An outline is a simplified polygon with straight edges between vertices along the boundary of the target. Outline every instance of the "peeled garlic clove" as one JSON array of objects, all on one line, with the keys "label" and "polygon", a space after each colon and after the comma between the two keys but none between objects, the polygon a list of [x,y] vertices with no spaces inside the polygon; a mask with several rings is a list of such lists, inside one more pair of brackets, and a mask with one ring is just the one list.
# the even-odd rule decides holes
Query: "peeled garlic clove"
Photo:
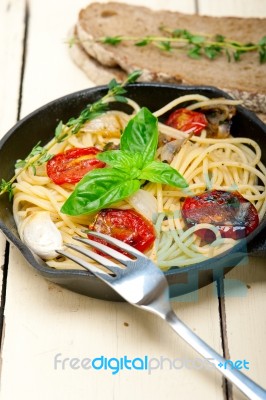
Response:
[{"label": "peeled garlic clove", "polygon": [[25,244],[36,254],[42,258],[48,260],[54,258],[58,255],[55,250],[62,249],[63,245],[63,242],[61,234],[51,219],[49,212],[43,211],[39,211],[41,212],[36,212],[30,215],[25,222],[22,233],[22,239]]}]

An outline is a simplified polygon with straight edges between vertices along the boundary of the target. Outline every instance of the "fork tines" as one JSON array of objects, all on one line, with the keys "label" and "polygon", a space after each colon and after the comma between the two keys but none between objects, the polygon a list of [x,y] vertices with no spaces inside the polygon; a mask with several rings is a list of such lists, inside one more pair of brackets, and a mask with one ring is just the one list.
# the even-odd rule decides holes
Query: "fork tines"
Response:
[{"label": "fork tines", "polygon": [[[83,247],[73,244],[65,244],[65,246],[95,261],[106,268],[113,274],[117,276],[122,274],[125,267],[130,268],[134,262],[134,259],[104,244],[89,238],[84,238],[76,236],[72,238],[91,247]],[[106,235],[96,232],[89,232],[89,235],[103,240],[115,246],[119,249],[125,251],[136,259],[147,259],[142,253],[121,241]],[[58,250],[57,252],[80,265],[98,276],[104,274],[105,280],[107,274],[102,271],[94,264],[87,260],[85,260],[63,250]],[[93,249],[96,249],[107,255],[105,256],[94,251]],[[112,259],[109,258],[111,255]]]}]

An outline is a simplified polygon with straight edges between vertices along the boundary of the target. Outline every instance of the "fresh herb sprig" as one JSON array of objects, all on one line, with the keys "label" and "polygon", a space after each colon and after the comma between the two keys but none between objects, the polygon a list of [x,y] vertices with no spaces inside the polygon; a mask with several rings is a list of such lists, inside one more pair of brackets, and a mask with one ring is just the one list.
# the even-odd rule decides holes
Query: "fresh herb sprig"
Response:
[{"label": "fresh herb sprig", "polygon": [[135,46],[143,47],[151,44],[166,52],[172,52],[175,50],[186,51],[188,56],[195,59],[199,59],[204,56],[212,60],[216,59],[219,55],[226,55],[228,61],[239,61],[244,53],[258,52],[260,64],[266,62],[266,35],[256,43],[243,43],[227,38],[221,34],[211,35],[191,32],[185,29],[179,29],[171,30],[165,27],[160,27],[161,32],[167,36],[148,36],[144,37],[128,36],[109,36],[96,39],[99,42],[115,46],[126,41],[133,41]]},{"label": "fresh herb sprig", "polygon": [[[34,171],[34,174],[36,174],[36,167],[46,162],[50,159],[52,158],[52,154],[49,154],[47,148],[44,147],[39,144],[42,142],[38,142],[33,148],[27,157],[23,160],[18,160],[15,165],[15,168],[18,169],[22,168],[23,169],[26,165],[28,169],[28,167],[32,167]],[[37,155],[37,160],[36,158]]]},{"label": "fresh herb sprig", "polygon": [[120,102],[126,102],[127,100],[125,96],[126,91],[125,86],[136,81],[141,74],[141,71],[134,71],[121,83],[119,83],[114,79],[109,82],[107,94],[97,101],[92,104],[90,104],[83,110],[77,118],[70,118],[66,124],[60,121],[55,130],[54,138],[44,147],[40,145],[40,142],[36,144],[28,155],[24,160],[18,160],[15,166],[18,170],[14,176],[7,182],[4,178],[0,183],[0,195],[7,193],[9,194],[9,198],[11,199],[13,195],[13,184],[17,178],[21,173],[29,168],[33,168],[34,173],[36,173],[36,167],[41,165],[48,161],[53,155],[48,152],[56,143],[62,142],[78,132],[86,122],[95,118],[103,113],[107,110],[109,102],[113,99]]},{"label": "fresh herb sprig", "polygon": [[2,178],[0,185],[0,195],[5,194],[3,193],[8,193],[10,201],[13,196],[13,183],[22,172],[23,171],[29,168],[33,168],[34,173],[36,173],[36,167],[41,165],[49,160],[53,155],[48,153],[48,148],[41,146],[39,141],[33,148],[27,157],[23,160],[18,160],[15,165],[15,168],[18,170],[12,178],[8,181]]},{"label": "fresh herb sprig", "polygon": [[128,102],[124,95],[126,92],[125,86],[128,84],[133,83],[140,77],[142,71],[135,71],[129,75],[122,83],[119,83],[114,79],[111,80],[108,85],[108,90],[107,94],[97,101],[92,104],[89,104],[85,109],[81,111],[80,115],[76,118],[70,118],[68,122],[64,125],[67,127],[66,130],[61,120],[59,123],[55,131],[55,138],[58,143],[64,140],[77,133],[85,123],[97,117],[105,112],[108,108],[108,103],[113,99],[119,102]]},{"label": "fresh herb sprig", "polygon": [[161,183],[181,188],[186,188],[188,184],[179,172],[166,163],[154,160],[158,144],[158,120],[148,109],[144,107],[128,123],[121,137],[120,144],[120,150],[110,150],[98,154],[97,158],[106,163],[108,167],[93,170],[86,174],[76,186],[74,191],[62,206],[61,212],[72,216],[85,214],[93,212],[124,199],[137,191],[146,180],[157,183]]}]

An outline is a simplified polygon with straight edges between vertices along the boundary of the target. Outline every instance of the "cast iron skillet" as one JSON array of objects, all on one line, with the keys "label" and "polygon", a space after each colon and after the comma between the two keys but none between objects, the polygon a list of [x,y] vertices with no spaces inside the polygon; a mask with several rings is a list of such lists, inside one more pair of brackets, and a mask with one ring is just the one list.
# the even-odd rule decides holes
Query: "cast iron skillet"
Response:
[{"label": "cast iron skillet", "polygon": [[[15,160],[25,158],[37,142],[41,141],[43,145],[53,137],[55,128],[60,120],[66,121],[71,117],[79,115],[80,111],[89,103],[95,102],[107,92],[107,86],[102,86],[77,92],[58,99],[38,109],[17,123],[3,138],[0,142],[0,179],[9,179],[13,176]],[[263,255],[266,248],[266,220],[264,219],[258,228],[248,237],[247,241],[243,241],[232,249],[217,257],[212,258],[198,264],[183,268],[173,268],[165,273],[170,286],[171,297],[190,292],[210,283],[223,275],[241,261],[245,255],[253,253]],[[116,301],[122,300],[111,288],[100,281],[87,271],[79,270],[58,270],[50,268],[39,257],[34,255],[19,239],[12,212],[12,205],[9,201],[7,195],[2,195],[0,199],[0,228],[7,238],[11,242],[18,248],[31,266],[41,275],[47,279],[73,291],[95,298]],[[219,97],[230,97],[225,93],[213,87],[205,87],[177,86],[172,84],[141,83],[132,85],[127,88],[128,97],[147,107],[153,112],[175,98],[184,94],[198,93],[212,98]],[[262,161],[266,165],[266,126],[252,113],[239,106],[232,125],[232,135],[237,136],[245,136],[256,140],[262,149]],[[130,112],[128,105],[116,104],[120,109]]]}]

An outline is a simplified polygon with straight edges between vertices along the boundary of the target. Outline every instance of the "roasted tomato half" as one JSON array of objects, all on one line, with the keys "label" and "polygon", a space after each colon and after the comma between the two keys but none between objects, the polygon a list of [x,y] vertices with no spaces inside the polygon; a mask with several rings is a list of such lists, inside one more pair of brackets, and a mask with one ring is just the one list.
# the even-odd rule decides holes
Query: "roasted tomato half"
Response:
[{"label": "roasted tomato half", "polygon": [[[93,224],[89,227],[90,230],[102,233],[118,239],[132,246],[142,252],[144,252],[151,248],[155,239],[155,231],[153,225],[140,214],[133,210],[125,210],[108,208],[106,209],[102,209],[97,215]],[[94,240],[106,244],[106,242],[95,237]],[[112,247],[109,243],[108,247]]]},{"label": "roasted tomato half", "polygon": [[48,161],[47,166],[47,173],[50,179],[55,183],[59,185],[66,183],[75,183],[79,182],[86,173],[96,168],[101,168],[105,167],[105,163],[94,157],[101,151],[95,147],[89,147],[87,148],[74,148],[61,153],[57,154]]},{"label": "roasted tomato half", "polygon": [[189,110],[185,108],[180,108],[171,113],[166,122],[166,125],[170,126],[174,128],[182,131],[186,131],[192,129],[193,129],[195,135],[199,136],[202,131],[209,124],[204,114],[199,112]]},{"label": "roasted tomato half", "polygon": [[[218,228],[223,238],[241,239],[249,235],[259,224],[259,218],[256,208],[238,192],[230,192],[218,190],[213,190],[191,197],[186,198],[182,207],[182,215],[188,227],[196,226],[197,224],[204,223],[212,224]],[[194,232],[204,240],[209,243],[215,240],[215,235],[210,229],[201,229]]]}]

